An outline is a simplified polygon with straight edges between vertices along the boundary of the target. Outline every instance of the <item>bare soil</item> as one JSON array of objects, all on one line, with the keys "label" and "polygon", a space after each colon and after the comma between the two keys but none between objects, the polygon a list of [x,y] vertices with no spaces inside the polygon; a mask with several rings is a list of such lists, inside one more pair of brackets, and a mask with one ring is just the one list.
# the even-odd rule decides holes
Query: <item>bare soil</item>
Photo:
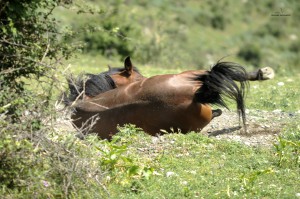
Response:
[{"label": "bare soil", "polygon": [[277,136],[283,133],[284,129],[290,126],[298,124],[300,114],[299,111],[295,113],[283,112],[280,110],[269,111],[253,110],[246,110],[247,118],[246,133],[244,128],[242,128],[239,122],[238,114],[227,110],[223,111],[222,115],[218,117],[213,119],[210,124],[203,129],[201,132],[209,136],[214,137],[217,139],[224,139],[236,141],[244,144],[250,146],[272,146]]}]

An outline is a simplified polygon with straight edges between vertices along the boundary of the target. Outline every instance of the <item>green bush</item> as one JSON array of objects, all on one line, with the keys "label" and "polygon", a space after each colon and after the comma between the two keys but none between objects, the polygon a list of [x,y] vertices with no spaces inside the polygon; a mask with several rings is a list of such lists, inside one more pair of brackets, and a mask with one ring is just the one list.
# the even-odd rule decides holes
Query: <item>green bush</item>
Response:
[{"label": "green bush", "polygon": [[225,29],[225,21],[224,16],[220,15],[215,15],[211,20],[211,24],[213,28],[223,30]]},{"label": "green bush", "polygon": [[17,121],[29,103],[30,97],[26,97],[31,95],[24,87],[25,83],[25,79],[35,78],[39,78],[48,74],[54,67],[61,54],[67,55],[68,46],[58,43],[56,35],[57,31],[55,26],[56,22],[51,17],[51,11],[62,1],[58,0],[51,0],[47,1],[43,0],[31,1],[11,1],[5,0],[0,2],[1,11],[0,14],[0,55],[1,65],[0,72],[1,76],[0,81],[0,114],[5,113],[7,117],[13,121]]},{"label": "green bush", "polygon": [[[52,89],[56,80],[53,73],[57,71],[59,61],[62,57],[66,58],[70,53],[68,45],[62,44],[58,41],[57,36],[58,32],[56,26],[56,21],[51,15],[53,9],[62,3],[70,3],[70,1],[50,0],[14,1],[2,0],[0,4],[1,9],[0,14],[0,58],[1,62],[0,73],[0,178],[1,196],[8,197],[14,194],[26,197],[33,196],[36,191],[44,187],[40,181],[44,179],[46,175],[44,171],[45,167],[50,160],[44,157],[40,147],[41,139],[38,139],[40,131],[46,134],[47,130],[45,123],[54,117],[54,113],[48,114],[53,109],[49,106],[52,95]],[[46,197],[41,190],[40,194]]]},{"label": "green bush", "polygon": [[260,65],[262,57],[261,52],[258,46],[254,44],[244,44],[240,49],[238,53],[238,56],[246,61],[251,64],[257,67]]},{"label": "green bush", "polygon": [[271,35],[276,38],[278,38],[284,36],[285,32],[283,28],[282,27],[282,21],[273,19],[272,21],[272,19],[258,29],[257,34],[258,36],[262,37],[266,36]]}]

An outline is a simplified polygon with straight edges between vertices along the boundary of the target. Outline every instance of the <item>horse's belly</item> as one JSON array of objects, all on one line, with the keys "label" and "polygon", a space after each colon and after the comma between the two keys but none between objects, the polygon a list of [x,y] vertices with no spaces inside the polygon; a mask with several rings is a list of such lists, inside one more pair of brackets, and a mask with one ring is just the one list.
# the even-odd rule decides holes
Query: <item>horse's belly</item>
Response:
[{"label": "horse's belly", "polygon": [[212,113],[210,106],[206,105],[192,103],[187,105],[169,106],[159,104],[145,103],[137,103],[105,110],[97,113],[83,112],[77,112],[77,114],[72,117],[74,120],[74,124],[80,129],[86,121],[90,120],[89,124],[94,122],[90,118],[95,115],[98,118],[92,129],[93,132],[98,134],[102,138],[109,138],[117,132],[117,125],[121,126],[129,123],[134,124],[138,127],[142,128],[145,132],[151,135],[159,134],[166,131],[171,133],[174,132],[188,133],[190,131],[199,131],[211,121]]}]

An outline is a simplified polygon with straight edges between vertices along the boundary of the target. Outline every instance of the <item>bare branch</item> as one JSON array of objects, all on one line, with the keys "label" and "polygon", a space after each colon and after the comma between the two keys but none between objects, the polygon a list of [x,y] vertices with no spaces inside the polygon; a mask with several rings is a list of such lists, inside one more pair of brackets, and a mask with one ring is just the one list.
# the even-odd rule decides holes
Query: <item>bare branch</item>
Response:
[{"label": "bare branch", "polygon": [[8,41],[4,39],[0,39],[0,42],[12,45],[21,47],[25,48],[29,47],[27,46],[22,44],[18,44],[13,42]]}]

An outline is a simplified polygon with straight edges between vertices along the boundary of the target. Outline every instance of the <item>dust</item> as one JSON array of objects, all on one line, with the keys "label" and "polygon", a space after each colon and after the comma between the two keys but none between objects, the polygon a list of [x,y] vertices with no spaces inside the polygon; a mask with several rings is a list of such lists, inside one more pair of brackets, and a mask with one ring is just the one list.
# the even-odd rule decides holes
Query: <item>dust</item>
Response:
[{"label": "dust", "polygon": [[229,111],[227,110],[223,110],[223,114],[218,117],[213,119],[210,124],[203,129],[202,132],[207,135],[216,139],[225,139],[235,141],[251,146],[265,146],[267,147],[272,146],[278,136],[284,132],[284,129],[290,126],[296,125],[299,120],[299,113],[294,113],[284,112],[279,110],[271,111],[251,110],[247,110],[247,122],[246,127],[247,131],[245,132],[244,128],[240,125],[238,116],[236,112]]}]

